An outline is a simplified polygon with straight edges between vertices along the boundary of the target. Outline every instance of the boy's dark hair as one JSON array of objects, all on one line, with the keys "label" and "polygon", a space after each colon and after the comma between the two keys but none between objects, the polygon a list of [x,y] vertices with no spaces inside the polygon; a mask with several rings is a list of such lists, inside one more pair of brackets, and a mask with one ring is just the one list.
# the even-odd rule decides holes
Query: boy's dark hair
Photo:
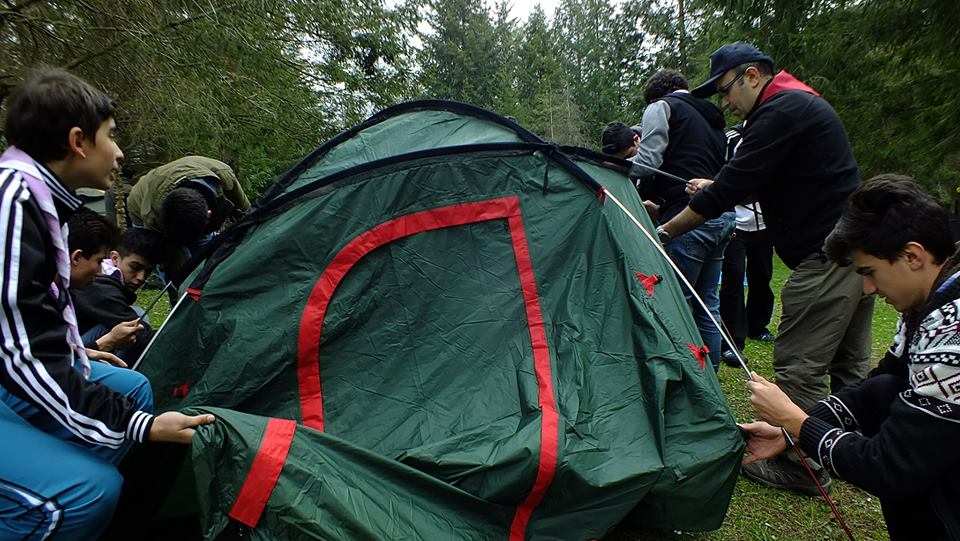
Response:
[{"label": "boy's dark hair", "polygon": [[673,70],[660,70],[648,79],[645,85],[644,100],[648,104],[672,92],[682,89],[690,89],[687,81],[680,72]]},{"label": "boy's dark hair", "polygon": [[121,257],[125,257],[131,254],[136,254],[155,265],[163,262],[165,253],[165,248],[161,236],[157,233],[146,229],[136,228],[125,230],[118,238],[114,248],[119,253]]},{"label": "boy's dark hair", "polygon": [[911,177],[892,174],[884,174],[873,177],[862,184],[851,194],[841,217],[833,231],[826,240],[825,249],[828,257],[842,265],[850,265],[852,252],[859,250],[867,254],[893,262],[897,259],[908,242],[917,242],[933,255],[937,263],[941,263],[954,253],[955,249],[947,210],[934,198],[923,190]]},{"label": "boy's dark hair", "polygon": [[68,136],[72,127],[80,127],[85,137],[94,142],[97,130],[103,122],[115,115],[115,104],[108,96],[80,78],[60,69],[44,68],[32,72],[13,89],[6,103],[7,109],[4,132],[9,143],[21,149],[37,161],[43,163],[64,158],[69,153]]},{"label": "boy's dark hair", "polygon": [[610,122],[603,131],[601,137],[602,153],[607,154],[614,155],[628,148],[634,144],[634,137],[635,133],[633,129],[621,122]]},{"label": "boy's dark hair", "polygon": [[111,245],[116,235],[116,227],[106,219],[95,212],[85,207],[81,207],[68,221],[68,227],[69,231],[68,240],[69,251],[72,252],[79,249],[85,257],[89,258],[98,251]]},{"label": "boy's dark hair", "polygon": [[208,228],[208,203],[204,195],[194,188],[182,186],[171,191],[162,202],[160,212],[160,223],[164,237],[170,241],[185,246],[191,244],[203,237]]}]

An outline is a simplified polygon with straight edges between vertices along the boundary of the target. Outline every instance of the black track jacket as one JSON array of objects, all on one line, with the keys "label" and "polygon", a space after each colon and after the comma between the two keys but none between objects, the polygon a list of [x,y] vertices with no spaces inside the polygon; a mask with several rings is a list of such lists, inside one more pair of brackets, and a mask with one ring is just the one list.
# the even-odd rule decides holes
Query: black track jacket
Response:
[{"label": "black track jacket", "polygon": [[[0,229],[4,233],[0,242],[0,309],[0,331],[2,338],[0,345],[0,383],[7,391],[46,412],[78,438],[92,444],[118,448],[128,439],[143,441],[149,432],[154,416],[135,409],[134,403],[104,385],[90,382],[73,365],[73,354],[66,340],[68,328],[61,311],[69,297],[66,288],[61,289],[61,298],[54,298],[50,288],[57,274],[54,246],[39,206],[18,171],[0,169]],[[44,182],[51,188],[61,225],[81,206],[81,201],[46,169],[38,165]]]}]

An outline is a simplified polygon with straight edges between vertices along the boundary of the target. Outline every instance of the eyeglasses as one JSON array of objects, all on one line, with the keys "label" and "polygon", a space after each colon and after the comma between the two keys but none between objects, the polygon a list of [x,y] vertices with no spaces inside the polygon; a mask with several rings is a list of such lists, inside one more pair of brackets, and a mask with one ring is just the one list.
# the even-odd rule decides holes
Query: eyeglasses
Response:
[{"label": "eyeglasses", "polygon": [[744,76],[745,70],[738,72],[736,77],[727,84],[717,87],[717,92],[720,96],[724,96],[728,94],[734,84]]}]

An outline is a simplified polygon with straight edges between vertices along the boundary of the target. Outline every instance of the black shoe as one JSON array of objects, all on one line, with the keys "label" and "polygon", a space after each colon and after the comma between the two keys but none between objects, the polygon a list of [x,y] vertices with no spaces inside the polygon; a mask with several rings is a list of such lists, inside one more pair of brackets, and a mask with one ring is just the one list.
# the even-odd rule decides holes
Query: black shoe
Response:
[{"label": "black shoe", "polygon": [[748,335],[749,338],[760,341],[767,342],[773,342],[775,339],[775,335],[767,330],[763,330],[762,332],[756,334]]},{"label": "black shoe", "polygon": [[[742,471],[747,478],[762,485],[773,488],[789,490],[801,494],[811,496],[821,496],[816,484],[804,467],[783,459],[779,456],[769,460],[755,462],[742,466]],[[830,494],[831,479],[828,473],[820,467],[816,472],[817,480],[827,493]],[[784,452],[790,452],[789,448]]]},{"label": "black shoe", "polygon": [[[729,366],[734,367],[740,367],[740,364],[734,351],[728,349],[721,352],[721,359],[723,363]],[[743,358],[744,364],[749,364],[748,360],[742,352],[741,357]]]}]

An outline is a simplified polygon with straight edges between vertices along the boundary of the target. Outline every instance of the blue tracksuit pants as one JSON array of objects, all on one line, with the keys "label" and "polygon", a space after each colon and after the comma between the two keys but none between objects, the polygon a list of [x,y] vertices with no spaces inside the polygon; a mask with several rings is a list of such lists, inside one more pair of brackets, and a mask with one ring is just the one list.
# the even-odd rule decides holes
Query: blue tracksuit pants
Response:
[{"label": "blue tracksuit pants", "polygon": [[[0,388],[0,509],[0,541],[17,540],[95,540],[108,524],[119,497],[123,480],[115,467],[130,445],[115,449],[91,445],[76,438],[44,412]],[[141,411],[152,411],[153,403],[152,390],[146,378],[141,373],[91,361],[91,380],[103,384],[133,400]]]}]

